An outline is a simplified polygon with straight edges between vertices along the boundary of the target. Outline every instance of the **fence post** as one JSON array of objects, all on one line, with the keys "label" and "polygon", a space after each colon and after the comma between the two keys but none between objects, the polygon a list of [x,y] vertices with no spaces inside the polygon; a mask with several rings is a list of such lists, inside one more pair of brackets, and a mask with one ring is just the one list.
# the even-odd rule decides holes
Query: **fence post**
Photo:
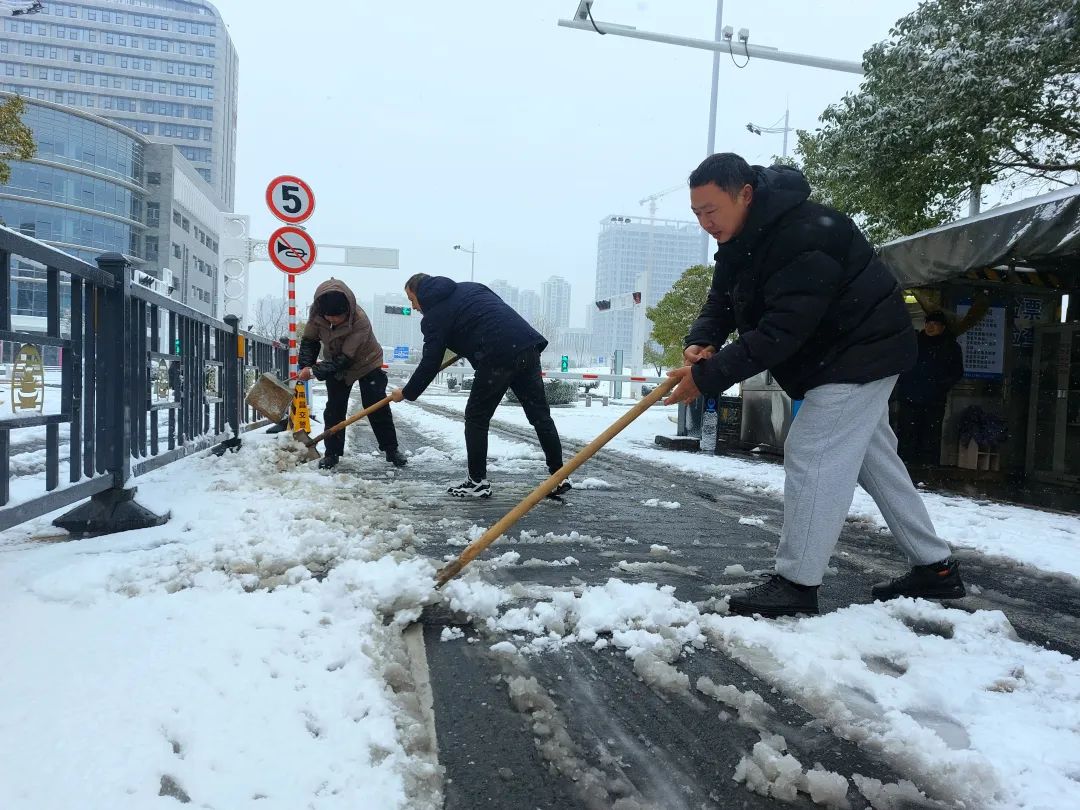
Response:
[{"label": "fence post", "polygon": [[243,366],[247,350],[241,348],[242,339],[239,333],[239,317],[230,313],[223,318],[230,328],[223,357],[224,373],[223,387],[225,417],[233,435],[211,449],[213,453],[221,457],[226,451],[237,452],[242,445],[241,434],[243,391]]},{"label": "fence post", "polygon": [[113,486],[53,521],[54,525],[76,534],[105,534],[160,525],[168,521],[170,515],[159,516],[134,501],[137,487],[124,488],[131,474],[131,451],[132,399],[128,394],[138,378],[132,362],[147,363],[147,358],[128,350],[138,336],[131,334],[133,321],[128,316],[130,279],[127,260],[119,253],[109,253],[98,257],[97,262],[100,269],[112,276],[114,284],[104,291],[96,344],[96,357],[87,360],[97,365],[99,385],[105,407],[98,412],[96,429],[100,445],[104,447],[106,472],[113,476]]}]

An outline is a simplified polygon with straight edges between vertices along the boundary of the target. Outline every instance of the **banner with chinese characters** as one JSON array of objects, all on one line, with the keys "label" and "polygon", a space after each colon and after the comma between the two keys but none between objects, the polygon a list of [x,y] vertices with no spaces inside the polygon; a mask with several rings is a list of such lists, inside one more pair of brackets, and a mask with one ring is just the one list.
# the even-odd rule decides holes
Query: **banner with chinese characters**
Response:
[{"label": "banner with chinese characters", "polygon": [[1034,346],[1034,334],[1036,325],[1047,321],[1049,312],[1052,308],[1050,304],[1041,298],[1031,297],[1018,297],[1016,301],[1016,309],[1013,324],[1013,346],[1022,348]]},{"label": "banner with chinese characters", "polygon": [[[1003,375],[1005,341],[1006,307],[991,306],[981,320],[958,338],[963,352],[964,374],[965,378],[992,379],[1000,379]],[[957,315],[962,318],[971,308],[970,301],[957,305]]]}]

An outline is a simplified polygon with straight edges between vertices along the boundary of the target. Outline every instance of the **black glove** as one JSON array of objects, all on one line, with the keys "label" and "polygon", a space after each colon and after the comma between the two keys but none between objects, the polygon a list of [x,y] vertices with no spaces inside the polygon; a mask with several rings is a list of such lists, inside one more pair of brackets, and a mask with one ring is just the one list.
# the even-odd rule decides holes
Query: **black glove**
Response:
[{"label": "black glove", "polygon": [[317,380],[324,381],[337,373],[337,367],[330,361],[322,361],[311,367],[314,376]]},{"label": "black glove", "polygon": [[312,366],[313,374],[318,380],[322,381],[335,376],[347,369],[351,363],[350,357],[344,355],[338,355],[331,360],[327,360],[321,361]]}]

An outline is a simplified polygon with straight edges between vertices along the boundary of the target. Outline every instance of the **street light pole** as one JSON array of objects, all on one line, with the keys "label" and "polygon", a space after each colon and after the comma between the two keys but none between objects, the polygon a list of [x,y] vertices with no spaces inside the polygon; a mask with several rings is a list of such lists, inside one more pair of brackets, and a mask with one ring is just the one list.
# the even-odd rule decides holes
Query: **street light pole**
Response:
[{"label": "street light pole", "polygon": [[470,255],[470,282],[474,281],[475,261],[475,256],[477,252],[475,249],[475,241],[471,241],[470,248],[466,248],[459,244],[453,246],[453,249],[467,253]]},{"label": "street light pole", "polygon": [[[706,157],[715,153],[716,124],[718,107],[718,88],[721,53],[718,49],[713,52],[709,119],[708,124],[708,137]],[[717,0],[717,8],[715,24],[714,40],[720,43],[722,35],[723,0]],[[710,235],[703,230],[702,238],[703,264],[708,265],[710,257]]]},{"label": "street light pole", "polygon": [[[736,35],[730,26],[726,30],[722,24],[723,0],[717,0],[717,14],[713,40],[690,38],[640,30],[632,26],[596,21],[592,18],[592,0],[582,0],[574,20],[558,19],[558,26],[598,34],[605,34],[673,45],[714,51],[707,156],[715,153],[715,141],[720,57],[725,50],[732,58],[759,59],[862,75],[864,71],[860,62],[783,51],[777,48],[749,44],[749,29],[741,29]],[[704,263],[709,264],[709,234],[703,234]],[[738,43],[733,42],[737,35]]]}]

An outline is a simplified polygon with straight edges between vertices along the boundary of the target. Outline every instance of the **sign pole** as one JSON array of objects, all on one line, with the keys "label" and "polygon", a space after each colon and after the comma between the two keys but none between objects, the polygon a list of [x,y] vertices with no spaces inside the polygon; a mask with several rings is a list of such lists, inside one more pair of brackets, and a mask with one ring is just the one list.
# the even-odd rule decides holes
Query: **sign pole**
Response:
[{"label": "sign pole", "polygon": [[297,312],[295,282],[296,278],[295,274],[287,273],[288,297],[287,301],[289,322],[289,375],[291,380],[295,380],[298,375],[297,325]]}]

